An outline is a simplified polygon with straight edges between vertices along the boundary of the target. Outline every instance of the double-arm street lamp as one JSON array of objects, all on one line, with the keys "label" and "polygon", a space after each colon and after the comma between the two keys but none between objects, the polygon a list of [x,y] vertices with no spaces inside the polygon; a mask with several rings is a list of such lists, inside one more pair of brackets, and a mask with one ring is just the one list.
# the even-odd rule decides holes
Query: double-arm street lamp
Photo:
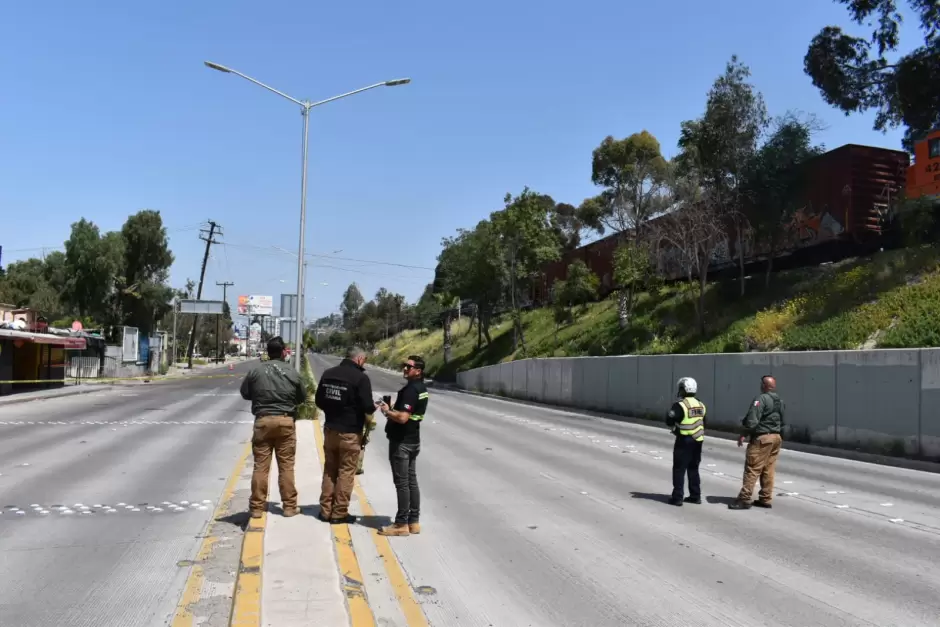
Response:
[{"label": "double-arm street lamp", "polygon": [[[210,68],[222,72],[237,75],[300,106],[303,119],[302,180],[302,190],[298,252],[297,285],[297,302],[296,317],[298,329],[303,329],[302,310],[304,279],[304,259],[306,211],[307,163],[308,131],[309,125],[309,113],[312,108],[369,90],[379,87],[391,87],[406,84],[410,82],[409,78],[398,79],[377,83],[319,101],[314,102],[296,99],[259,81],[233,69],[205,60],[205,65]],[[301,366],[301,358],[302,350],[297,350],[294,355],[295,367],[299,370]]]}]

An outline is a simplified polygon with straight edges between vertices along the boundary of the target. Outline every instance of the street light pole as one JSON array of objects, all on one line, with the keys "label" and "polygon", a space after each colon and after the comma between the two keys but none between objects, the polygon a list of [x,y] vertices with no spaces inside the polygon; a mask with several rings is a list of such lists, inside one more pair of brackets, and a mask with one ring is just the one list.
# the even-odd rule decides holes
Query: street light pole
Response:
[{"label": "street light pole", "polygon": [[307,166],[309,115],[311,109],[315,107],[382,86],[393,87],[410,83],[410,78],[396,79],[377,83],[358,89],[322,100],[314,102],[298,100],[251,77],[232,69],[206,60],[204,64],[211,69],[239,76],[300,106],[302,110],[303,122],[302,179],[302,191],[299,240],[298,263],[296,322],[300,338],[294,358],[295,367],[299,370],[301,366],[303,317],[304,258],[306,211]]},{"label": "street light pole", "polygon": [[297,309],[295,352],[294,356],[295,368],[300,372],[303,349],[303,296],[305,281],[305,264],[304,260],[307,184],[307,171],[308,137],[310,105],[305,104],[302,114],[303,118],[302,182],[302,190],[300,224],[298,252]]}]

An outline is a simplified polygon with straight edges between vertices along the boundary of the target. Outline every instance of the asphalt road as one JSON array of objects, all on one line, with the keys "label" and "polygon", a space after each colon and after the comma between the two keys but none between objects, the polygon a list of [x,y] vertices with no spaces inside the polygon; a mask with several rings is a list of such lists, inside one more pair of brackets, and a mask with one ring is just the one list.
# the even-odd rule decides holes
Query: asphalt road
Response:
[{"label": "asphalt road", "polygon": [[[249,406],[238,395],[239,378],[194,378],[171,382],[121,386],[112,391],[0,406],[0,560],[0,624],[21,627],[78,626],[143,626],[168,624],[189,574],[188,563],[195,555],[217,503],[251,433]],[[256,363],[237,365],[237,375]],[[238,561],[221,567],[233,571]],[[237,546],[229,552],[237,561]],[[217,617],[205,624],[219,624]]]},{"label": "asphalt road", "polygon": [[[741,626],[936,626],[940,619],[940,475],[783,450],[779,459],[774,510],[730,511],[726,506],[740,487],[744,453],[732,441],[707,438],[702,462],[704,504],[673,507],[665,503],[671,488],[671,436],[663,429],[434,389],[422,431],[418,471],[422,494],[422,535],[390,540],[433,626]],[[385,441],[379,430],[367,450],[366,472],[360,479],[377,514],[394,515],[395,505]],[[374,370],[370,371],[376,396],[398,390],[402,379]],[[317,374],[334,359],[317,356]]]}]

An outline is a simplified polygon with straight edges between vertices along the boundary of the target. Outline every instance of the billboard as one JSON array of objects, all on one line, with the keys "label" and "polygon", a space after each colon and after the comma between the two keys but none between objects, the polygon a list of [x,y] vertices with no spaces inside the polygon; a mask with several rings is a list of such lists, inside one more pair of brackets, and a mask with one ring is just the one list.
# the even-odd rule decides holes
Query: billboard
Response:
[{"label": "billboard", "polygon": [[257,315],[268,316],[273,314],[273,296],[252,295],[246,296],[241,294],[238,298],[238,315]]}]

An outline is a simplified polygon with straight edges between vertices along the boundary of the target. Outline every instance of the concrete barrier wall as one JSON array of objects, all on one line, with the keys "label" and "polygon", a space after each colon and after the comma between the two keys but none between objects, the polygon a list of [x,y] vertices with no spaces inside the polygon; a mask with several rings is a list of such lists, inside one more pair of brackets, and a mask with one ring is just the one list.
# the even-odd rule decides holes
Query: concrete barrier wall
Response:
[{"label": "concrete barrier wall", "polygon": [[459,388],[545,403],[655,419],[662,417],[675,397],[677,379],[689,375],[698,381],[699,398],[706,404],[711,426],[737,427],[759,389],[760,376],[770,374],[777,378],[779,391],[787,406],[787,421],[792,427],[791,439],[890,454],[940,459],[940,349],[840,351],[528,359],[460,372],[456,380]]}]

